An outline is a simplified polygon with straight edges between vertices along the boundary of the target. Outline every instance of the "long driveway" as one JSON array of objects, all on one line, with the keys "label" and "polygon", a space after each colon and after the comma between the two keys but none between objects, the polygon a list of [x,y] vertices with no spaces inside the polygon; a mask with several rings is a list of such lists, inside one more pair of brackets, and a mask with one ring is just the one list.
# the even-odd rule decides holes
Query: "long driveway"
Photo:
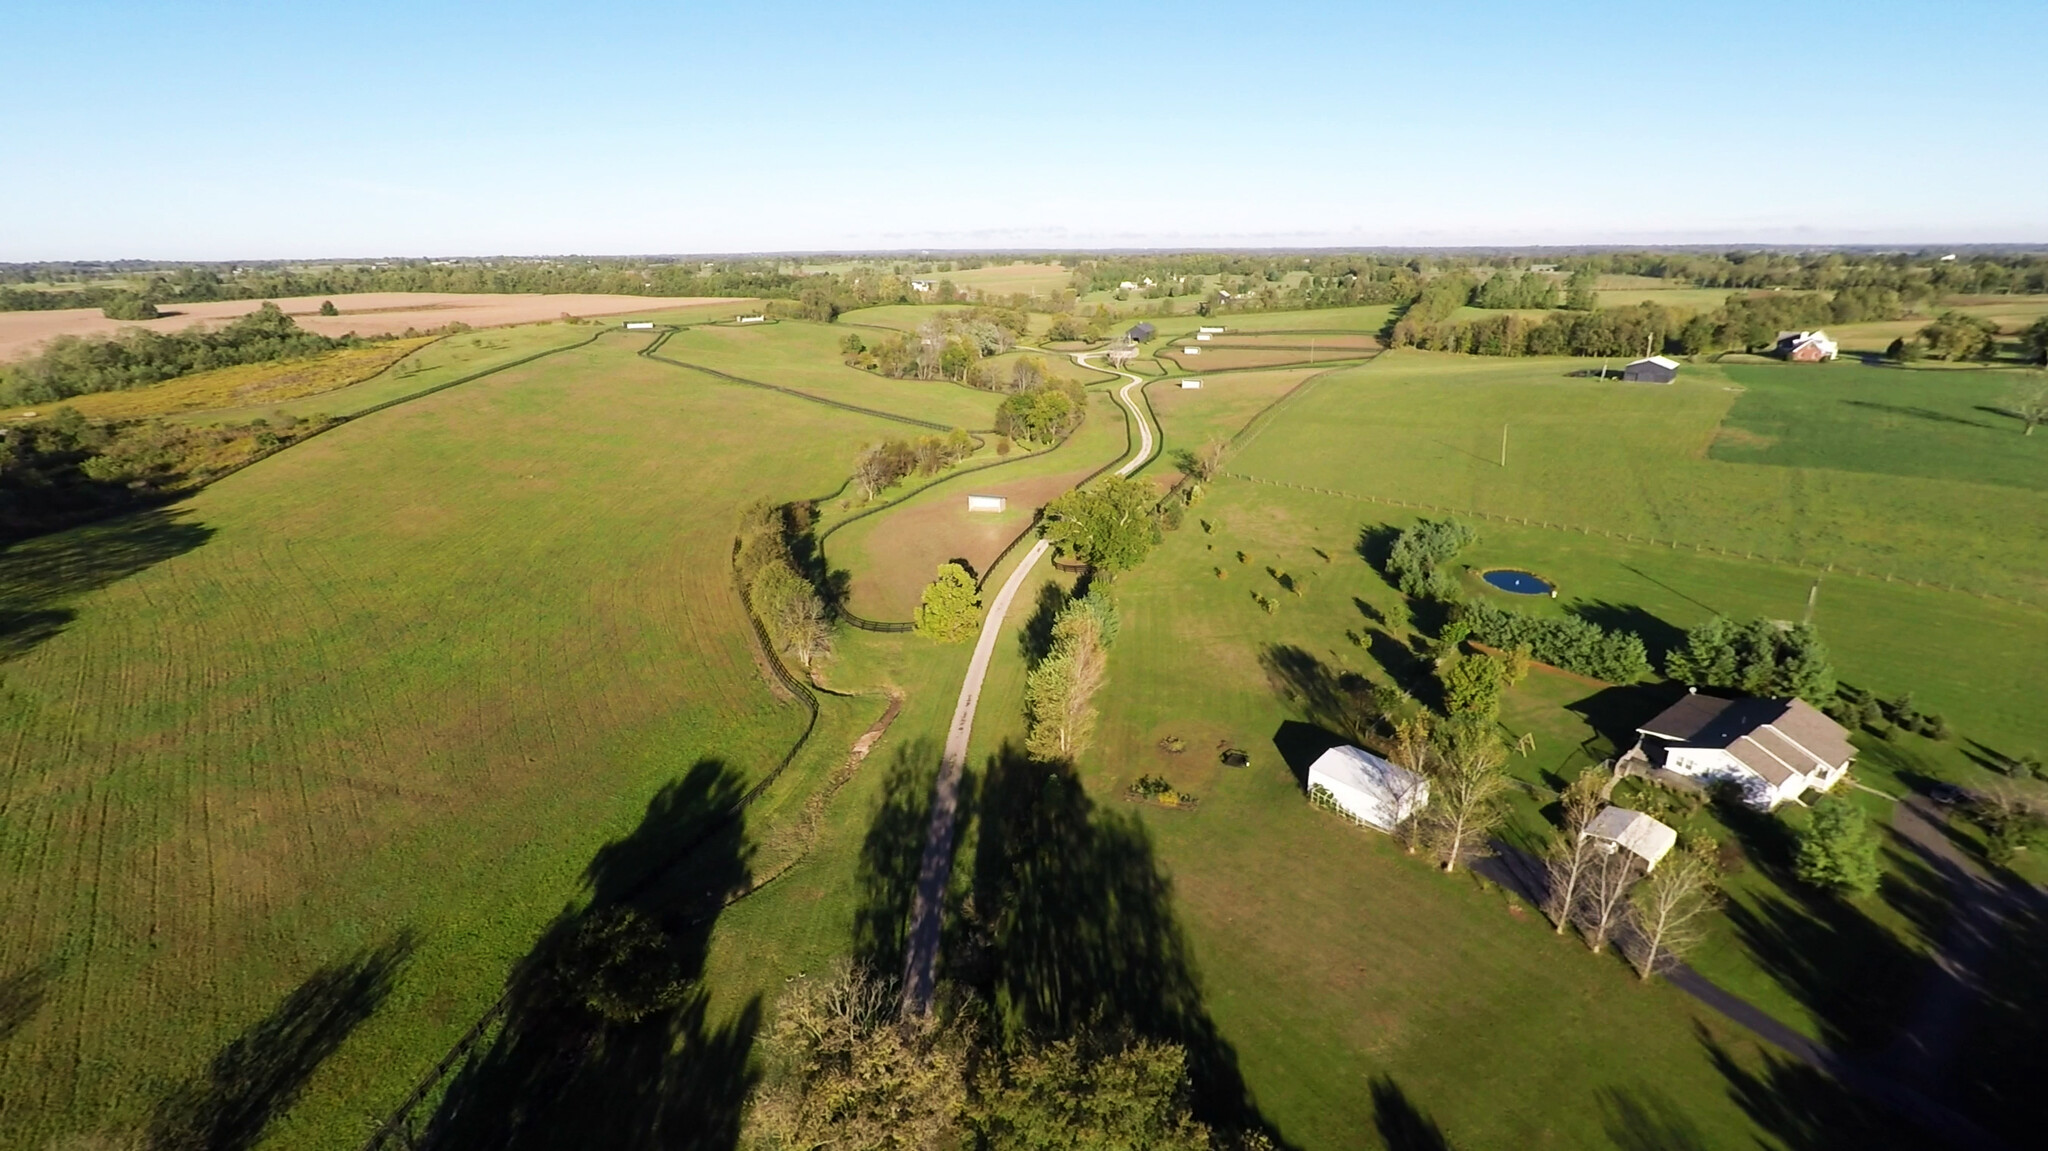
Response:
[{"label": "long driveway", "polygon": [[[902,996],[903,1015],[928,1014],[935,987],[944,893],[949,881],[957,826],[959,783],[966,759],[981,688],[1010,607],[1029,574],[1051,545],[1041,538],[1026,553],[991,602],[958,697],[934,790],[931,818],[919,870],[908,935]],[[1118,371],[1128,382],[1116,393],[1141,432],[1136,453],[1115,471],[1125,477],[1152,457],[1155,435],[1132,391],[1145,383],[1140,376]],[[1077,364],[1087,368],[1087,353],[1070,353]]]}]

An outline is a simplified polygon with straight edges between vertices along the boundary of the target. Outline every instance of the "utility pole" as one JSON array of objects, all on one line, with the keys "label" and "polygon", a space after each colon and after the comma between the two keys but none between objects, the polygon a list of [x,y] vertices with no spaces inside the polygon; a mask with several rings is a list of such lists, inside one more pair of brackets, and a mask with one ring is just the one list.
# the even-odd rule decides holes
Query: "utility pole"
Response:
[{"label": "utility pole", "polygon": [[1812,623],[1817,603],[1817,598],[1822,582],[1822,577],[1817,576],[1810,589],[1803,622],[1810,625]]},{"label": "utility pole", "polygon": [[1500,467],[1504,469],[1506,464],[1508,441],[1508,424],[1504,423],[1503,428],[1500,462]]}]

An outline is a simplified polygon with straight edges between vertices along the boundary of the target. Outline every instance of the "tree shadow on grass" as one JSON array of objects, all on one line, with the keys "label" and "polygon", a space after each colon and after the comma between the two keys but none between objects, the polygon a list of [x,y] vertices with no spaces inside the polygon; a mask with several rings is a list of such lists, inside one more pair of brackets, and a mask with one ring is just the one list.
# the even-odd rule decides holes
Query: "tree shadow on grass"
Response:
[{"label": "tree shadow on grass", "polygon": [[977,835],[971,877],[972,893],[962,930],[977,937],[977,945],[963,950],[971,961],[954,972],[984,995],[1003,1043],[1058,1040],[1081,1033],[1122,1034],[1180,1043],[1188,1053],[1197,1118],[1228,1130],[1265,1127],[1239,1073],[1234,1048],[1224,1040],[1206,1012],[1192,955],[1172,910],[1172,884],[1159,870],[1148,831],[1135,812],[1101,809],[1089,798],[1069,765],[1037,763],[1007,742],[986,764],[977,791]]},{"label": "tree shadow on grass", "polygon": [[[585,874],[591,897],[587,906],[566,908],[509,978],[505,1017],[493,1037],[470,1055],[453,1079],[417,1144],[429,1148],[729,1148],[736,1145],[744,1102],[755,1081],[749,1060],[762,1015],[758,997],[725,1024],[711,1020],[711,996],[700,983],[713,926],[726,901],[748,885],[750,848],[737,808],[745,781],[722,762],[704,759],[653,797],[638,829],[598,851]],[[589,1007],[585,986],[570,976],[572,949],[585,925],[629,907],[658,928],[660,949],[643,960],[660,968],[654,975],[686,985],[680,999],[631,1019],[608,1018]]]},{"label": "tree shadow on grass", "polygon": [[291,1107],[316,1069],[381,1005],[416,944],[410,934],[401,934],[380,948],[322,968],[218,1054],[203,1075],[175,1089],[158,1104],[149,1125],[147,1145],[153,1151],[237,1151],[257,1145],[271,1121]]},{"label": "tree shadow on grass", "polygon": [[1674,703],[1686,693],[1682,687],[1670,684],[1632,684],[1604,688],[1566,705],[1567,710],[1579,715],[1615,755],[1634,746],[1638,738],[1637,728]]},{"label": "tree shadow on grass", "polygon": [[1605,1088],[1597,1092],[1605,1131],[1612,1144],[1621,1151],[1709,1151],[1711,1146],[1695,1122],[1666,1094],[1647,1085],[1627,1088]]},{"label": "tree shadow on grass", "polygon": [[215,529],[191,522],[181,510],[157,509],[15,543],[0,548],[0,662],[16,659],[58,634],[76,617],[69,601],[207,543]]},{"label": "tree shadow on grass", "polygon": [[905,963],[910,918],[931,818],[933,791],[941,760],[940,750],[926,738],[898,748],[882,780],[880,796],[861,849],[854,880],[858,898],[853,929],[855,965],[878,974],[898,971]]},{"label": "tree shadow on grass", "polygon": [[1257,656],[1272,689],[1311,722],[1355,742],[1364,740],[1376,727],[1379,717],[1371,683],[1359,674],[1328,665],[1313,654],[1295,645],[1266,645]]},{"label": "tree shadow on grass", "polygon": [[1381,1140],[1389,1151],[1450,1151],[1450,1144],[1438,1124],[1414,1105],[1403,1090],[1391,1077],[1379,1076],[1372,1080],[1370,1090],[1374,1105],[1374,1123]]},{"label": "tree shadow on grass", "polygon": [[1904,1151],[1946,1146],[1822,1070],[1772,1052],[1762,1052],[1756,1069],[1747,1068],[1702,1029],[1695,1035],[1727,1083],[1730,1096],[1748,1117],[1789,1151]]},{"label": "tree shadow on grass", "polygon": [[1614,603],[1603,600],[1575,601],[1568,609],[1575,615],[1607,630],[1634,633],[1641,638],[1653,666],[1662,667],[1668,653],[1683,643],[1686,632],[1639,605]]},{"label": "tree shadow on grass", "polygon": [[1072,598],[1064,586],[1057,582],[1047,582],[1040,585],[1033,612],[1019,632],[1019,650],[1027,665],[1035,667],[1051,650],[1053,628],[1059,612]]},{"label": "tree shadow on grass", "polygon": [[0,979],[0,1042],[4,1042],[27,1025],[39,1012],[47,996],[48,985],[55,973],[55,965],[46,963],[23,969]]}]

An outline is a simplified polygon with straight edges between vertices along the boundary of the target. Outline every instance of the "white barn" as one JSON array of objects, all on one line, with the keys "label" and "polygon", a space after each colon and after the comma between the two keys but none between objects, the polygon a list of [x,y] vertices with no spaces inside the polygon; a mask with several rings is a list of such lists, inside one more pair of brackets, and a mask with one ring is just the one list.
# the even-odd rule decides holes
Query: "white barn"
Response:
[{"label": "white barn", "polygon": [[1182,379],[1179,384],[1180,388],[1185,389],[1200,389],[1203,385],[1201,380],[1197,379]]},{"label": "white barn", "polygon": [[1307,782],[1312,799],[1318,787],[1325,790],[1336,807],[1354,819],[1384,831],[1392,831],[1428,803],[1428,783],[1424,778],[1358,747],[1343,745],[1327,750],[1310,765]]},{"label": "white barn", "polygon": [[970,494],[967,498],[967,504],[969,512],[1001,512],[1007,509],[1007,497],[993,495],[980,495]]},{"label": "white barn", "polygon": [[1186,346],[1181,349],[1182,353],[1186,355],[1199,355],[1201,351],[1200,347]]},{"label": "white barn", "polygon": [[1197,335],[1206,334],[1210,335],[1223,333],[1226,329],[1222,326],[1199,326]]},{"label": "white barn", "polygon": [[1842,726],[1800,699],[1725,699],[1693,693],[1639,727],[1640,742],[1623,759],[1645,761],[1652,766],[1703,782],[1732,781],[1741,787],[1748,804],[1770,810],[1811,790],[1826,791],[1843,778],[1856,752]]},{"label": "white barn", "polygon": [[1206,342],[1212,340],[1212,334],[1207,332],[1199,332],[1196,336],[1197,342]]},{"label": "white barn", "polygon": [[651,321],[627,321],[624,325],[625,329],[630,330],[650,330],[654,328],[655,324]]},{"label": "white barn", "polygon": [[759,315],[743,315],[736,317],[736,323],[741,324],[756,324],[765,322],[766,318],[765,314]]},{"label": "white barn", "polygon": [[1609,854],[1619,850],[1627,850],[1643,863],[1646,871],[1651,871],[1670,852],[1677,842],[1676,830],[1646,814],[1614,806],[1607,806],[1600,811],[1581,833],[1580,839],[1593,841]]}]

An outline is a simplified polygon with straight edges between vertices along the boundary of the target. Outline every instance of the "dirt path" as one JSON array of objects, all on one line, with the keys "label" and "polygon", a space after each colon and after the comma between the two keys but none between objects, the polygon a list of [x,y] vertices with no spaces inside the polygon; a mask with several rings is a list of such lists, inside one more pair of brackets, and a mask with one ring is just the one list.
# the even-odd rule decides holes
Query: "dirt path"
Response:
[{"label": "dirt path", "polygon": [[[903,979],[902,1012],[906,1015],[928,1014],[935,986],[944,892],[949,882],[957,825],[959,788],[982,684],[1010,607],[1030,572],[1050,548],[1042,538],[1026,553],[991,603],[961,688],[934,789],[931,820],[921,860],[911,916]],[[1140,429],[1140,442],[1132,458],[1114,472],[1125,477],[1150,459],[1156,442],[1150,423],[1130,392],[1144,383],[1143,378],[1119,371],[1129,381],[1116,394]],[[1086,353],[1071,353],[1076,363],[1087,368]]]}]

